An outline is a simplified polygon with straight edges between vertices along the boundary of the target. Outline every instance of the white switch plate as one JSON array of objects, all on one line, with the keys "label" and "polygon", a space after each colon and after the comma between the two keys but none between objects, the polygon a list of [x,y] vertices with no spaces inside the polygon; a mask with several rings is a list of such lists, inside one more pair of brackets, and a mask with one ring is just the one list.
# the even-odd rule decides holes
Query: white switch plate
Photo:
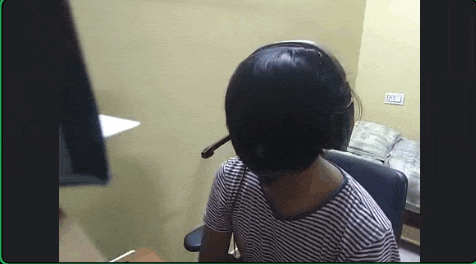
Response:
[{"label": "white switch plate", "polygon": [[404,101],[404,94],[402,93],[386,93],[384,103],[389,104],[403,105]]}]

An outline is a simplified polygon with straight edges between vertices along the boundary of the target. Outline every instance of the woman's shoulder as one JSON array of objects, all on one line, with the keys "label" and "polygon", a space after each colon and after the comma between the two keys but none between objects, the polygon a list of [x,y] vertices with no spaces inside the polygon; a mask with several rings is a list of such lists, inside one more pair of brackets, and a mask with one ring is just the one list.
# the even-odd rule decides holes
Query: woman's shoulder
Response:
[{"label": "woman's shoulder", "polygon": [[217,176],[222,178],[226,181],[228,182],[232,182],[239,181],[244,173],[247,169],[246,165],[243,163],[239,157],[235,156],[223,162],[222,163],[219,167],[217,172]]},{"label": "woman's shoulder", "polygon": [[226,173],[226,174],[231,173],[238,171],[244,170],[246,167],[245,165],[238,156],[235,156],[225,161],[221,164],[219,169]]},{"label": "woman's shoulder", "polygon": [[351,211],[354,216],[350,217],[358,222],[363,221],[367,222],[367,225],[370,225],[377,229],[384,231],[393,228],[390,221],[377,203],[373,198],[360,183],[353,178],[350,174],[346,173],[348,179],[348,183],[346,186],[346,191],[345,191],[348,201],[352,201],[352,209]]}]

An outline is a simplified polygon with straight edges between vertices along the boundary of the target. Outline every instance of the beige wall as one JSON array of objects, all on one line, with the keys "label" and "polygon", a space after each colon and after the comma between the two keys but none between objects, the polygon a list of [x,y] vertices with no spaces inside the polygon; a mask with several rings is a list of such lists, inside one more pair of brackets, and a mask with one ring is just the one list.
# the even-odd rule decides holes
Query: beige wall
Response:
[{"label": "beige wall", "polygon": [[213,157],[205,160],[200,157],[202,149],[227,134],[224,112],[224,96],[228,80],[238,63],[260,45],[288,39],[310,39],[321,43],[336,55],[350,74],[350,84],[354,84],[357,70],[365,7],[365,0],[344,1],[310,0],[223,1],[213,0],[192,1],[138,0],[72,0],[72,7],[101,114],[141,121],[139,127],[110,138],[106,143],[113,177],[111,184],[106,187],[79,187],[60,190],[60,204],[69,216],[78,223],[107,258],[111,259],[131,249],[149,247],[161,253],[164,258],[174,261],[196,261],[197,254],[187,253],[183,247],[183,239],[186,233],[201,223],[214,172],[221,162],[235,155],[229,143],[217,150]]},{"label": "beige wall", "polygon": [[[402,133],[405,137],[419,141],[420,137],[420,49],[420,5],[418,1],[412,0],[367,0],[358,71],[356,82],[356,91],[362,100],[363,106],[363,120],[383,124]],[[403,106],[384,104],[385,92],[405,93],[405,100]]]}]

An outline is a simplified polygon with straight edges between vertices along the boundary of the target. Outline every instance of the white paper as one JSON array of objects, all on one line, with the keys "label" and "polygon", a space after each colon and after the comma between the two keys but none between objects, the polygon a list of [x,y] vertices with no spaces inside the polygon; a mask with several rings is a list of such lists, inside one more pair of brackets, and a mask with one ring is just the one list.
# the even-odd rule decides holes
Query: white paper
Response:
[{"label": "white paper", "polygon": [[111,136],[134,128],[141,124],[139,122],[110,116],[99,114],[99,119],[102,131],[103,137],[107,138]]}]

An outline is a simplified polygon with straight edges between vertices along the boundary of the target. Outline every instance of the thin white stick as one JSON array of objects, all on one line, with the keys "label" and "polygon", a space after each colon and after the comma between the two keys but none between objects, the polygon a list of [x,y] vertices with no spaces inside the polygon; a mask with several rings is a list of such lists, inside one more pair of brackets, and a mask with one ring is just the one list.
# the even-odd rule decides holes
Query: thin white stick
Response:
[{"label": "thin white stick", "polygon": [[130,251],[118,257],[113,260],[109,261],[110,262],[114,262],[133,253],[135,253],[135,250],[130,250]]}]

